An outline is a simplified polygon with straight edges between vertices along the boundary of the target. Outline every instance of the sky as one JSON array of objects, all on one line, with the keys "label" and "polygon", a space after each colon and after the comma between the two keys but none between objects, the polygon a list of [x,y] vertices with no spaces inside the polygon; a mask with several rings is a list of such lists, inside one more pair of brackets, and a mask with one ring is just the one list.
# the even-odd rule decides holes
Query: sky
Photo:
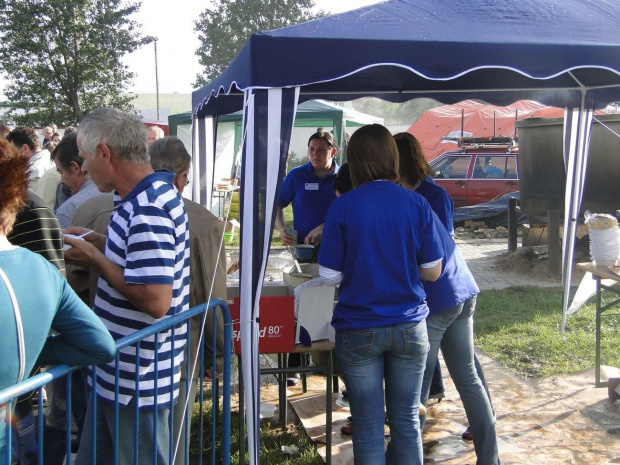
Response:
[{"label": "sky", "polygon": [[[143,0],[141,9],[133,18],[142,25],[141,31],[146,35],[158,37],[157,48],[159,93],[190,93],[193,89],[191,85],[201,68],[195,52],[199,45],[197,35],[194,31],[194,21],[206,7],[208,2],[200,0]],[[135,93],[155,93],[156,89],[154,44],[148,44],[135,52],[126,56],[124,61],[135,74],[134,84],[129,90]],[[314,0],[317,9],[338,13],[373,4],[381,0]]]},{"label": "sky", "polygon": [[[143,0],[141,8],[132,18],[142,25],[140,30],[145,35],[157,37],[157,79],[160,93],[192,93],[192,85],[201,69],[195,52],[199,45],[197,35],[194,31],[194,22],[210,2],[203,0]],[[123,61],[135,75],[133,85],[129,86],[129,92],[138,93],[156,93],[155,46],[151,43],[124,57]],[[383,0],[314,0],[317,10],[321,9],[333,13],[339,13],[378,3]],[[0,100],[4,99],[3,89],[8,82],[0,75]]]}]

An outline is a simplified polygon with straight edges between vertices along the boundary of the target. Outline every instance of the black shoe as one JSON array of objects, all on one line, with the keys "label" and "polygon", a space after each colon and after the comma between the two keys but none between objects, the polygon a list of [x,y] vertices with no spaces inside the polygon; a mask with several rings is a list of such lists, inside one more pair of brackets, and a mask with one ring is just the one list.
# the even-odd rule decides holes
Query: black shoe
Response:
[{"label": "black shoe", "polygon": [[300,379],[300,375],[298,374],[291,374],[287,379],[287,387],[291,387],[295,386],[299,383]]},{"label": "black shoe", "polygon": [[341,427],[341,433],[345,435],[353,435],[353,422],[350,422],[346,425]]},{"label": "black shoe", "polygon": [[440,391],[440,392],[430,394],[429,397],[429,399],[437,399],[438,403],[441,402],[442,399],[445,398],[445,393],[444,391]]}]

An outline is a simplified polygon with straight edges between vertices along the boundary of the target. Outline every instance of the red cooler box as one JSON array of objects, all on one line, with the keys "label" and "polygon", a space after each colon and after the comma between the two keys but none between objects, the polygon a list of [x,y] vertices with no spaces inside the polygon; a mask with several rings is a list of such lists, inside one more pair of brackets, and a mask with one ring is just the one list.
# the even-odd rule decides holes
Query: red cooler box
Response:
[{"label": "red cooler box", "polygon": [[[259,352],[264,354],[281,353],[289,353],[295,351],[295,329],[294,306],[294,296],[265,296],[260,298],[259,348]],[[233,335],[232,335],[235,354],[241,354],[239,298],[235,297],[227,300],[233,324]]]}]

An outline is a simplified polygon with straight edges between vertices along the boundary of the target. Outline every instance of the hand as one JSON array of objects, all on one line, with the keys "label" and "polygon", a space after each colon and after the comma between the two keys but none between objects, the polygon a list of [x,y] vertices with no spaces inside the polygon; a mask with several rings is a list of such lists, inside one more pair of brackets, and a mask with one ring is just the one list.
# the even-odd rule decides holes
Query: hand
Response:
[{"label": "hand", "polygon": [[304,239],[304,243],[314,245],[315,247],[319,245],[321,243],[322,235],[323,234],[319,233],[311,236],[310,234]]},{"label": "hand", "polygon": [[[98,261],[101,257],[104,257],[103,253],[97,247],[94,242],[90,242],[86,240],[90,235],[79,238],[64,237],[65,244],[71,247],[64,251],[64,256],[65,262],[72,265],[88,267],[97,267]],[[76,228],[80,230],[84,228]],[[70,234],[74,234],[72,233],[66,231]]]},{"label": "hand", "polygon": [[[214,378],[212,369],[211,367],[207,367],[205,371],[204,380],[206,381],[210,381],[212,382]],[[215,378],[217,379],[220,377],[220,373],[218,373],[216,372]]]},{"label": "hand", "polygon": [[[85,241],[90,243],[94,245],[99,251],[103,252],[105,249],[105,245],[107,237],[105,235],[94,232],[96,231],[91,230],[81,227],[70,226],[62,230],[63,234],[71,234],[75,236],[78,236]],[[72,239],[65,236],[65,244],[72,245],[66,239]]]},{"label": "hand", "polygon": [[285,232],[284,230],[281,231],[280,232],[279,230],[281,239],[282,245],[287,246],[291,246],[296,245],[296,243],[293,237]]},{"label": "hand", "polygon": [[304,243],[307,244],[311,244],[316,246],[320,244],[322,237],[322,233],[324,228],[324,224],[320,224],[320,225],[311,230],[304,239]]}]

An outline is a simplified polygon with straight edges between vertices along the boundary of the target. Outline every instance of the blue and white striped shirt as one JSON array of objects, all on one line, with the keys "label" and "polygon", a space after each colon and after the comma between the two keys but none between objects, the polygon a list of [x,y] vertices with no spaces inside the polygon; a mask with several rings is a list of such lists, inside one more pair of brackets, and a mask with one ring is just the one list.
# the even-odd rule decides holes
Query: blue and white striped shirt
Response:
[{"label": "blue and white striped shirt", "polygon": [[[173,286],[173,295],[170,309],[163,319],[189,309],[189,237],[187,216],[182,199],[172,182],[174,175],[166,170],[146,176],[123,200],[115,193],[114,200],[115,208],[108,227],[105,256],[124,269],[125,282],[136,284],[169,284]],[[140,343],[139,380],[136,386],[136,347],[127,347],[120,351],[119,403],[124,407],[136,396],[140,407],[169,406],[171,389],[175,400],[178,395],[181,365],[186,337],[186,323],[174,328],[174,346],[172,338],[172,329],[158,334],[156,343],[153,335]],[[159,321],[138,309],[100,277],[94,308],[114,338],[118,339]],[[115,362],[100,366],[97,372],[97,392],[100,397],[114,401]],[[156,351],[158,355],[157,370],[154,363]],[[154,394],[157,386],[157,400]]]}]

